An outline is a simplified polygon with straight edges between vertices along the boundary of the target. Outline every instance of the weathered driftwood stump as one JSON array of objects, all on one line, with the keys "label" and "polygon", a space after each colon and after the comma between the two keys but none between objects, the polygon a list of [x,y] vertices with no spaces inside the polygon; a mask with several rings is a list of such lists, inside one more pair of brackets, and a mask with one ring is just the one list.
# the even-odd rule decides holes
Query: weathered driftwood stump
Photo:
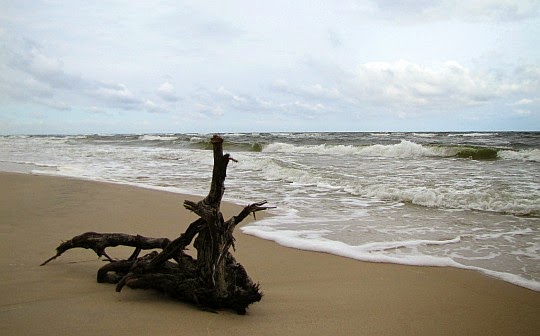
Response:
[{"label": "weathered driftwood stump", "polygon": [[[54,260],[66,251],[73,248],[81,248],[92,249],[99,257],[103,256],[110,262],[98,270],[97,281],[117,284],[116,290],[120,292],[123,287],[153,289],[163,292],[176,299],[196,304],[203,309],[213,311],[217,309],[230,309],[244,315],[249,304],[260,301],[262,294],[259,289],[259,285],[253,282],[242,265],[238,263],[229,251],[230,246],[234,247],[233,229],[250,214],[270,208],[265,206],[266,201],[255,203],[247,206],[237,215],[225,221],[220,210],[220,205],[225,189],[224,184],[228,162],[234,160],[227,154],[223,154],[223,139],[215,134],[211,141],[213,146],[214,164],[211,185],[208,196],[197,203],[185,200],[184,207],[201,217],[189,225],[185,232],[172,241],[166,238],[153,238],[117,233],[102,233],[88,232],[75,237],[58,246],[56,255],[46,261],[42,265]],[[114,260],[107,255],[105,248],[123,245],[135,247],[133,254],[126,260]],[[193,240],[197,255],[196,259],[183,252]],[[156,251],[139,257],[140,251],[149,249],[161,249],[161,253]]]}]

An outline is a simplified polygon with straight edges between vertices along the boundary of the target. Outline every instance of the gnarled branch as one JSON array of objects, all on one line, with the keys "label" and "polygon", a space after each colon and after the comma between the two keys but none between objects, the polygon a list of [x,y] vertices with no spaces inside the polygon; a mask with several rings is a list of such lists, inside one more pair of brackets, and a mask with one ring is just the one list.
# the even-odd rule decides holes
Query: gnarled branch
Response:
[{"label": "gnarled branch", "polygon": [[60,244],[56,249],[56,255],[50,258],[41,264],[41,266],[45,265],[58,257],[68,250],[74,248],[79,248],[92,249],[99,257],[104,256],[110,261],[114,261],[105,251],[106,248],[120,246],[130,246],[145,250],[166,247],[170,242],[170,240],[166,238],[150,238],[137,235],[132,235],[121,233],[106,233],[86,232]]},{"label": "gnarled branch", "polygon": [[[172,241],[166,238],[151,238],[120,233],[104,233],[88,232],[72,238],[58,246],[56,255],[41,263],[44,265],[58,257],[68,250],[74,248],[83,248],[92,249],[99,257],[105,256],[109,262],[98,270],[97,282],[117,283],[116,290],[121,291],[123,287],[138,288],[150,288],[166,293],[170,296],[183,301],[191,302],[208,311],[223,308],[232,309],[240,314],[244,314],[248,305],[259,301],[262,297],[258,284],[254,283],[248,275],[243,266],[238,263],[229,251],[230,246],[235,247],[233,233],[236,226],[249,215],[272,207],[265,206],[266,201],[250,204],[243,208],[239,214],[225,221],[220,210],[220,205],[225,189],[226,172],[229,161],[236,161],[227,154],[223,154],[223,139],[216,135],[210,140],[213,146],[214,164],[209,194],[202,200],[197,202],[187,200],[183,203],[185,208],[197,214],[200,218],[190,224],[184,233]],[[114,260],[105,252],[106,248],[121,245],[135,247],[133,254],[127,260]],[[183,252],[191,242],[198,252],[196,259]],[[150,249],[162,249],[147,254],[139,258],[140,251]]]}]

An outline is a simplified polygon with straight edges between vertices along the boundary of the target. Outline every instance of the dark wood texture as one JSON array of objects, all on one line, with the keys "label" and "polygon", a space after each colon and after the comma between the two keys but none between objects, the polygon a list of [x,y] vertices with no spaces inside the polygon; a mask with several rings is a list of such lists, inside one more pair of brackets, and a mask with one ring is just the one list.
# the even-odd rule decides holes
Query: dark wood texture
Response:
[{"label": "dark wood texture", "polygon": [[[110,262],[98,270],[97,281],[116,284],[116,290],[120,291],[126,286],[131,288],[154,289],[163,292],[176,299],[192,303],[205,310],[231,309],[240,314],[245,314],[247,306],[263,298],[258,285],[253,282],[242,265],[237,262],[229,250],[234,244],[233,232],[237,224],[251,214],[268,209],[266,201],[254,203],[245,207],[239,214],[225,221],[220,210],[221,201],[225,190],[225,180],[228,163],[235,160],[228,154],[223,154],[223,139],[215,134],[212,140],[214,164],[210,190],[206,198],[198,202],[184,201],[184,207],[201,217],[189,225],[185,232],[172,241],[167,238],[151,238],[120,233],[102,233],[88,232],[72,238],[58,246],[56,255],[41,264],[44,265],[55,259],[68,250],[74,248],[92,249],[99,257],[103,256]],[[133,254],[127,260],[114,260],[105,252],[106,248],[120,245],[135,247]],[[198,254],[196,259],[183,252],[192,242]],[[161,252],[154,251],[139,258],[141,250],[161,250]]]}]

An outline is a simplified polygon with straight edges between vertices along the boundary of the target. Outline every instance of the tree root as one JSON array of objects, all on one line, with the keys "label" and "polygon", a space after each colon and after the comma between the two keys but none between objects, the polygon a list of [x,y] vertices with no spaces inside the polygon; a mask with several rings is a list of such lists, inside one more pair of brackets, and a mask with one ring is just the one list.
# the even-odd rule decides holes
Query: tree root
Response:
[{"label": "tree root", "polygon": [[[135,289],[152,289],[162,292],[175,299],[192,303],[205,310],[230,309],[240,314],[245,314],[248,305],[261,300],[262,296],[259,285],[253,282],[242,265],[237,262],[229,251],[230,246],[235,247],[232,232],[238,224],[248,216],[257,212],[271,208],[266,206],[266,200],[245,206],[239,214],[225,221],[220,210],[220,204],[225,189],[224,183],[228,161],[236,161],[227,154],[223,154],[222,144],[224,139],[216,135],[210,140],[213,146],[214,164],[210,191],[207,197],[199,202],[185,201],[183,206],[201,217],[190,224],[184,233],[172,241],[167,238],[151,238],[120,233],[106,233],[86,232],[60,244],[56,249],[56,254],[41,264],[42,266],[57,258],[70,249],[75,248],[92,249],[99,257],[104,256],[109,262],[97,271],[97,282],[116,284],[116,291],[121,291],[125,286]],[[107,247],[128,246],[136,248],[127,260],[114,260],[104,251]],[[184,253],[185,249],[192,242],[197,251],[196,259]],[[151,252],[139,258],[141,250],[162,250]]]}]

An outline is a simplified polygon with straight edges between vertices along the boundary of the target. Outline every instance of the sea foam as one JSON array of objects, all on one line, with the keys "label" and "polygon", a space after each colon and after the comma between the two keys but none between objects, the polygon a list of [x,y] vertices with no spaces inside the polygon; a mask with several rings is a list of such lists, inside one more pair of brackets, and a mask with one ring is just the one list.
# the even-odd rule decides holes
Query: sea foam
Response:
[{"label": "sea foam", "polygon": [[512,160],[531,161],[536,162],[540,162],[540,149],[530,149],[526,150],[515,151],[511,150],[503,150],[498,153],[498,156],[503,159]]},{"label": "sea foam", "polygon": [[179,138],[176,136],[158,135],[142,135],[141,137],[140,135],[140,140],[147,141],[169,141],[176,140]]},{"label": "sea foam", "polygon": [[379,242],[366,244],[358,246],[352,246],[340,241],[330,240],[322,237],[325,231],[306,230],[276,230],[270,225],[266,225],[264,220],[241,228],[242,233],[273,241],[283,246],[304,250],[327,253],[362,261],[380,263],[390,263],[414,266],[425,266],[450,267],[478,271],[485,274],[535,291],[540,291],[540,282],[535,280],[527,279],[515,274],[490,270],[481,267],[465,265],[449,257],[443,257],[420,254],[407,254],[389,253],[388,251],[399,247],[432,244],[441,245],[458,243],[461,237],[442,241],[428,241],[422,240],[403,242]]},{"label": "sea foam", "polygon": [[301,146],[284,143],[274,143],[266,145],[262,152],[303,153],[326,155],[355,155],[369,157],[394,157],[399,158],[414,157],[445,157],[452,156],[457,154],[457,150],[451,148],[437,147],[429,147],[409,141],[404,140],[397,144],[387,145],[381,145],[379,144],[368,146],[338,145],[328,145],[324,144],[318,145],[307,145]]},{"label": "sea foam", "polygon": [[[238,133],[226,138],[225,150],[240,162],[229,164],[226,198],[244,204],[265,199],[278,208],[273,222],[266,221],[248,226],[253,233],[289,246],[337,254],[361,260],[421,265],[451,266],[478,270],[529,288],[536,288],[540,273],[538,262],[540,258],[540,194],[538,168],[540,137],[538,133],[449,134],[445,133],[272,133],[246,134]],[[36,136],[0,136],[0,161],[11,165],[11,169],[25,169],[37,173],[61,175],[204,195],[211,180],[212,156],[208,148],[209,134],[133,134],[123,135]]]}]

